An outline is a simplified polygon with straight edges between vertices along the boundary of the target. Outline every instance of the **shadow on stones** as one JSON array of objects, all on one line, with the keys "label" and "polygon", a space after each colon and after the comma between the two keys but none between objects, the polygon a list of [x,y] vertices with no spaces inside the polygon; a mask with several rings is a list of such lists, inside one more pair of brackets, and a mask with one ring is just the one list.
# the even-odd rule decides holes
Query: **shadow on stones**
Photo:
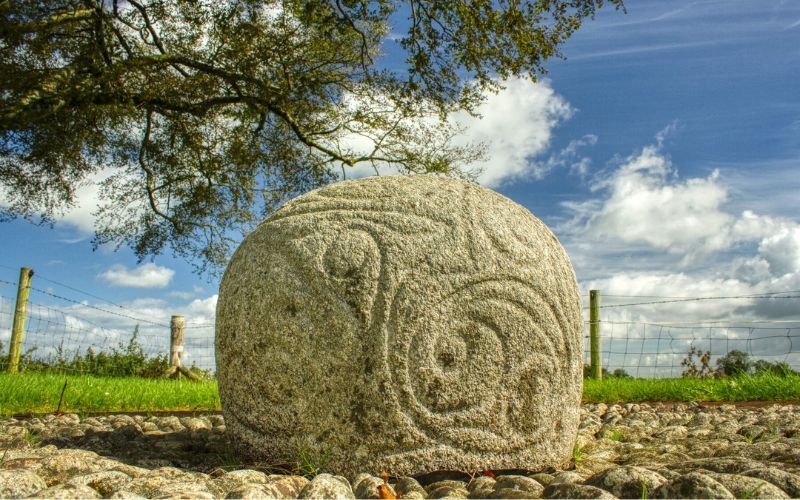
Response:
[{"label": "shadow on stones", "polygon": [[536,473],[553,473],[557,471],[552,468],[548,468],[541,470],[513,469],[494,470],[477,472],[477,474],[471,474],[461,471],[435,471],[423,474],[412,475],[423,487],[437,482],[451,480],[468,482],[476,475],[480,475],[486,472],[491,472],[492,476],[513,475],[521,475],[525,476]]},{"label": "shadow on stones", "polygon": [[240,469],[250,469],[272,474],[289,474],[294,473],[292,466],[287,464],[266,464],[249,461],[238,452],[224,433],[217,433],[207,430],[186,430],[167,432],[143,432],[134,425],[128,425],[111,430],[101,430],[87,429],[83,436],[55,436],[42,439],[41,445],[54,445],[59,448],[81,449],[95,452],[99,455],[131,465],[151,469],[161,467],[174,467],[212,474],[216,472]]}]

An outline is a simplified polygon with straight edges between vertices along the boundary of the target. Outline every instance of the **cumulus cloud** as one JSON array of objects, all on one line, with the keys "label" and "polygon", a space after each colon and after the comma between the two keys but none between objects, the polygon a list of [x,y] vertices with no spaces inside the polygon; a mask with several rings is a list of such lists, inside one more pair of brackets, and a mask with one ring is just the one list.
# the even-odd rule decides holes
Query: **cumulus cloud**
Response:
[{"label": "cumulus cloud", "polygon": [[[490,187],[497,187],[505,183],[523,179],[534,180],[542,178],[555,168],[566,167],[579,174],[585,173],[590,159],[579,156],[579,148],[596,144],[597,136],[589,135],[572,142],[563,150],[543,159],[549,149],[555,127],[572,116],[576,110],[545,81],[534,83],[525,78],[513,78],[503,82],[504,89],[487,95],[484,103],[476,109],[477,117],[461,111],[449,116],[450,123],[463,130],[456,142],[460,145],[481,144],[486,146],[486,159],[470,166],[481,171],[477,182]],[[354,134],[345,141],[350,150],[362,153],[370,153],[375,143],[367,136]],[[375,174],[374,168],[369,165],[360,164],[347,170],[348,178],[358,178]],[[390,165],[377,165],[381,175],[395,175],[399,173],[398,169]],[[435,125],[434,121],[424,121],[428,125]]]},{"label": "cumulus cloud", "polygon": [[123,265],[118,264],[112,266],[107,270],[99,274],[98,278],[114,286],[136,288],[163,288],[169,285],[175,273],[173,270],[166,267],[159,266],[153,263],[147,263],[136,268],[130,269]]},{"label": "cumulus cloud", "polygon": [[99,192],[99,182],[103,179],[99,177],[78,189],[76,193],[76,206],[71,209],[62,216],[60,220],[76,228],[80,234],[85,236],[90,234],[94,231],[95,223],[95,217],[93,213],[97,208],[100,201]]},{"label": "cumulus cloud", "polygon": [[535,157],[546,152],[550,144],[554,129],[558,124],[572,116],[575,111],[547,82],[532,83],[526,78],[515,78],[504,82],[505,89],[495,94],[489,94],[478,110],[479,117],[470,116],[466,113],[458,113],[452,117],[453,121],[465,129],[464,142],[485,143],[488,147],[486,160],[476,165],[482,172],[478,179],[481,184],[492,187],[523,178],[540,179],[550,171],[554,165],[534,161]]},{"label": "cumulus cloud", "polygon": [[728,317],[734,309],[740,310],[754,304],[758,299],[749,298],[690,301],[685,299],[700,297],[724,297],[736,296],[747,297],[757,293],[751,285],[734,278],[707,276],[678,272],[638,272],[631,270],[608,277],[589,281],[584,285],[589,289],[601,289],[601,297],[606,294],[609,298],[603,300],[606,305],[617,305],[623,303],[639,303],[643,305],[632,307],[609,308],[603,311],[604,319],[614,321],[670,322],[690,320],[715,320]]},{"label": "cumulus cloud", "polygon": [[729,250],[739,244],[760,241],[759,254],[769,265],[769,271],[773,276],[797,271],[800,267],[800,254],[795,253],[798,249],[798,224],[790,219],[755,214],[751,209],[736,215],[727,209],[730,192],[718,169],[706,176],[681,179],[678,170],[664,151],[660,133],[657,144],[646,146],[640,151],[622,160],[617,167],[595,178],[590,190],[598,195],[583,202],[564,204],[572,218],[561,229],[584,239],[620,242],[631,245],[642,245],[649,249],[681,256],[680,264],[684,266],[700,262],[712,255]]},{"label": "cumulus cloud", "polygon": [[759,255],[767,262],[770,272],[773,276],[780,277],[800,271],[800,226],[795,225],[794,227],[784,227],[778,232],[763,239],[759,246]]},{"label": "cumulus cloud", "polygon": [[572,224],[580,228],[586,236],[600,239],[610,238],[629,243],[644,243],[654,248],[688,256],[704,255],[728,247],[730,243],[730,230],[735,219],[721,208],[728,197],[728,191],[720,182],[719,172],[715,171],[705,178],[694,178],[683,181],[678,180],[676,170],[667,156],[661,153],[659,146],[647,146],[638,154],[629,157],[609,176],[596,180],[592,189],[603,194],[602,198],[568,206],[575,215]]},{"label": "cumulus cloud", "polygon": [[[754,296],[776,291],[800,290],[800,223],[787,217],[759,214],[747,208],[738,213],[729,208],[738,192],[726,184],[724,175],[716,170],[702,177],[682,177],[662,145],[671,127],[657,135],[655,143],[620,160],[611,168],[594,176],[590,181],[591,197],[583,202],[563,204],[572,218],[556,229],[567,245],[578,275],[585,290],[598,289],[611,297],[609,303],[660,302],[624,308],[607,308],[604,313],[610,321],[709,321],[725,319],[753,320],[799,318],[795,301]],[[732,297],[740,298],[662,303],[664,297]]]}]

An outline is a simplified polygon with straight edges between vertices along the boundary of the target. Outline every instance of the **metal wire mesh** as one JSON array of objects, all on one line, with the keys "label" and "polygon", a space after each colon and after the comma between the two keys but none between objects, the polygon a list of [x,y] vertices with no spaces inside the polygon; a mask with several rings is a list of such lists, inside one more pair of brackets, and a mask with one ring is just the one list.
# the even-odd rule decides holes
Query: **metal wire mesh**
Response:
[{"label": "metal wire mesh", "polygon": [[[636,377],[680,377],[686,368],[682,363],[691,351],[709,352],[709,365],[715,368],[719,359],[735,350],[746,353],[751,360],[785,364],[793,370],[800,371],[800,321],[753,321],[669,322],[623,321],[624,307],[659,306],[677,302],[719,300],[737,304],[743,299],[775,300],[780,299],[797,300],[798,290],[745,296],[703,297],[657,297],[615,296],[637,299],[632,303],[606,305],[601,308],[613,308],[614,314],[601,321],[601,358],[603,367],[610,373],[619,370]],[[98,296],[58,282],[40,278],[64,288],[67,292],[31,286],[22,349],[24,361],[59,364],[64,371],[83,372],[92,367],[69,361],[92,355],[129,352],[133,339],[147,358],[167,357],[170,345],[170,317],[160,308],[140,304],[133,310]],[[214,327],[213,318],[195,321],[188,317],[185,328],[183,364],[215,372]],[[16,283],[0,279],[0,338],[3,360],[8,351],[15,306]],[[586,343],[585,362],[589,363],[588,320],[585,324]],[[92,302],[76,298],[73,291],[92,297]]]},{"label": "metal wire mesh", "polygon": [[[166,357],[169,353],[170,343],[169,317],[162,322],[135,317],[127,314],[116,315],[88,304],[76,302],[62,307],[47,305],[34,301],[36,290],[31,287],[31,299],[28,303],[22,345],[23,361],[28,363],[41,362],[59,366],[63,371],[84,372],[92,367],[70,362],[85,357],[90,353],[94,355],[130,352],[135,333],[135,344],[146,358]],[[190,320],[185,329],[183,362],[185,366],[195,366],[204,370],[215,371],[214,342],[214,323],[193,324]],[[0,294],[0,340],[3,344],[4,358],[9,345],[15,305],[15,299]]]},{"label": "metal wire mesh", "polygon": [[[651,378],[656,377],[680,377],[686,367],[681,364],[687,357],[689,352],[694,349],[710,353],[710,367],[715,368],[719,359],[733,351],[745,352],[752,361],[764,360],[772,363],[779,362],[785,363],[793,370],[800,371],[800,323],[763,321],[752,324],[676,324],[623,321],[601,321],[601,352],[602,366],[610,373],[620,368],[633,377]],[[585,324],[585,363],[589,364],[588,320]]]}]

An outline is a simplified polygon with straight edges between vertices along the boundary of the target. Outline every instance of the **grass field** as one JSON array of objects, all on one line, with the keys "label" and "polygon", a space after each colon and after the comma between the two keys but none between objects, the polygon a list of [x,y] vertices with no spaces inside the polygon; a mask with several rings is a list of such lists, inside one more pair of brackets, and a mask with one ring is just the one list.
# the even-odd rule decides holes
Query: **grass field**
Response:
[{"label": "grass field", "polygon": [[66,375],[31,373],[16,374],[0,374],[0,415],[24,413],[50,413],[56,410],[65,379],[67,383],[61,411],[82,413],[111,411],[128,412],[141,412],[170,410],[217,411],[220,405],[216,381],[197,382],[140,378],[136,377],[100,377],[84,375]]},{"label": "grass field", "polygon": [[[63,412],[87,413],[93,412],[219,411],[220,405],[216,381],[198,382],[147,379],[130,377],[126,378],[98,377],[85,375],[75,376],[33,373],[0,374],[0,415],[27,413],[51,413],[56,410],[65,379],[67,384],[62,407]],[[608,403],[662,401],[739,401],[800,400],[800,376],[757,375],[722,379],[640,379],[608,378],[601,381],[584,380],[583,402],[601,402]]]},{"label": "grass field", "polygon": [[599,381],[588,379],[584,380],[583,398],[585,402],[619,403],[625,402],[668,401],[741,401],[800,400],[800,375],[779,376],[768,374],[760,374],[717,379],[711,378],[649,379],[619,378],[609,378]]}]

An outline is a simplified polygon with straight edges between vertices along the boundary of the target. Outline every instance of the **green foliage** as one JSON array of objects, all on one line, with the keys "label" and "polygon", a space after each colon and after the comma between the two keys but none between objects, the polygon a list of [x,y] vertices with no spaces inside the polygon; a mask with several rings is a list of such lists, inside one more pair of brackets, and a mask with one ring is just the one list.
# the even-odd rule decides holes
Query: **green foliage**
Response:
[{"label": "green foliage", "polygon": [[718,376],[740,376],[746,374],[769,374],[783,377],[799,373],[791,369],[787,362],[771,362],[764,360],[760,360],[752,361],[747,353],[737,350],[733,350],[717,360],[718,372]]},{"label": "green foliage", "polygon": [[755,374],[770,374],[782,377],[793,375],[800,375],[800,372],[794,370],[785,362],[769,362],[765,360],[757,360],[752,365],[752,369]]},{"label": "green foliage", "polygon": [[23,438],[28,448],[37,448],[41,442],[41,436],[35,432],[28,430],[30,429],[25,429],[23,434]]},{"label": "green foliage", "polygon": [[605,436],[607,438],[612,441],[616,441],[618,442],[623,440],[624,438],[624,434],[623,430],[619,429],[613,429],[610,433]]},{"label": "green foliage", "polygon": [[617,368],[608,376],[615,378],[632,378],[632,376],[625,371],[625,370],[621,368]]},{"label": "green foliage", "polygon": [[160,376],[168,366],[167,355],[156,356],[150,357],[146,356],[138,339],[139,329],[138,324],[127,344],[120,342],[116,348],[112,347],[110,352],[96,352],[90,346],[83,355],[78,351],[70,357],[61,344],[54,354],[44,358],[36,358],[36,347],[28,349],[20,358],[19,372],[81,373],[102,376],[126,377],[124,376],[155,377]]},{"label": "green foliage", "polygon": [[572,458],[574,463],[576,464],[582,461],[584,456],[584,447],[581,446],[576,442],[573,447],[572,454]]},{"label": "green foliage", "polygon": [[682,377],[689,378],[704,378],[716,376],[716,370],[710,366],[710,362],[711,354],[709,350],[704,352],[698,348],[692,346],[688,352],[686,357],[681,362],[681,366],[685,366],[686,368],[682,373]]},{"label": "green foliage", "polygon": [[[621,378],[632,378],[632,376],[626,372],[623,368],[617,368],[610,372],[604,367],[601,367],[602,377]],[[591,366],[587,364],[584,364],[583,371],[583,377],[587,378],[591,377]]]},{"label": "green foliage", "polygon": [[[498,89],[497,77],[542,74],[547,58],[560,56],[559,47],[604,4],[604,0],[457,1],[321,0],[292,1],[260,0],[189,2],[182,0],[48,0],[0,0],[0,184],[9,196],[0,216],[51,220],[75,201],[76,190],[85,180],[102,178],[95,244],[129,245],[141,259],[169,249],[217,269],[225,263],[240,232],[246,232],[287,199],[345,176],[348,167],[390,165],[402,172],[435,172],[472,177],[468,164],[481,157],[481,145],[459,145],[452,140],[460,131],[443,117],[452,110],[474,111],[487,89]],[[405,52],[405,66],[391,71],[377,60],[398,16],[406,16],[407,31],[396,46]],[[619,8],[623,0],[606,0]]]},{"label": "green foliage", "polygon": [[330,453],[329,450],[323,450],[322,453],[310,451],[306,448],[304,448],[299,451],[299,461],[295,464],[294,471],[296,473],[307,478],[311,479],[321,473],[329,461],[330,457]]},{"label": "green foliage", "polygon": [[744,374],[749,372],[752,366],[747,353],[737,350],[732,350],[724,356],[717,359],[718,371],[719,376],[734,376]]},{"label": "green foliage", "polygon": [[752,489],[745,491],[741,498],[744,500],[748,500],[754,498],[758,498],[758,494],[761,489],[763,488],[763,484],[755,485]]}]

